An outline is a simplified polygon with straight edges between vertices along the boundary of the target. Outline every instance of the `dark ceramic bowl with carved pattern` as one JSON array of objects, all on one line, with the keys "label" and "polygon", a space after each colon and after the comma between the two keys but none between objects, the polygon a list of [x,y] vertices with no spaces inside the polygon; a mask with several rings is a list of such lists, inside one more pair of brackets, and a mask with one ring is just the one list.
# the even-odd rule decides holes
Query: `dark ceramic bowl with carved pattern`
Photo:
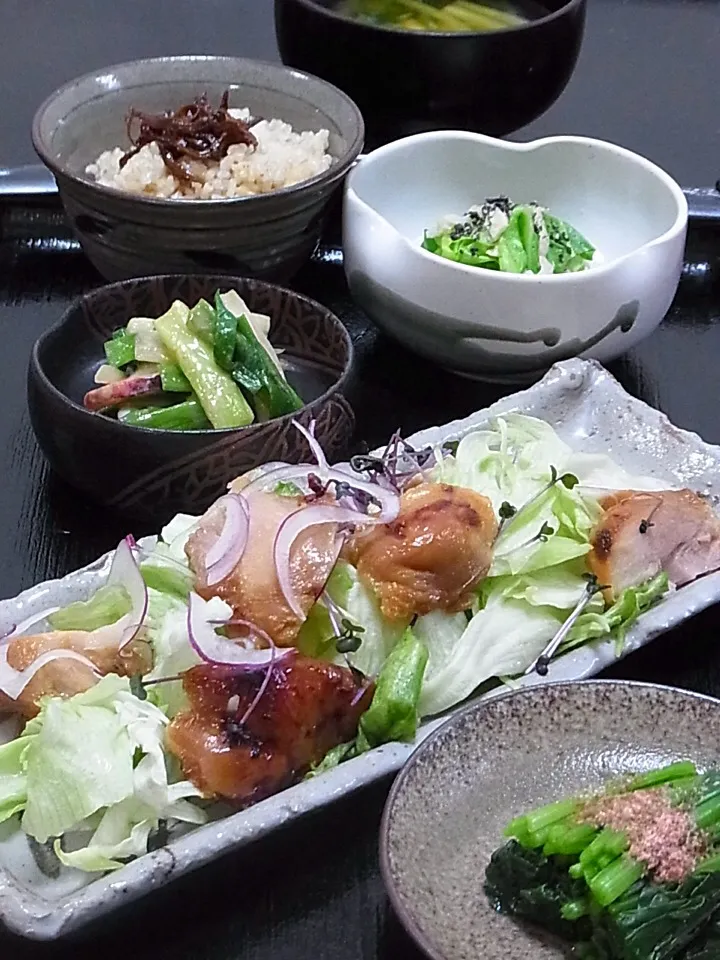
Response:
[{"label": "dark ceramic bowl with carved pattern", "polygon": [[[354,427],[354,417],[346,393],[352,365],[352,341],[340,320],[322,305],[298,293],[258,280],[223,276],[166,275],[121,282],[96,289],[73,304],[54,327],[45,332],[33,346],[28,371],[28,402],[31,421],[38,443],[53,469],[68,483],[96,501],[123,513],[161,523],[179,512],[198,514],[225,491],[229,480],[268,461],[300,462],[308,460],[308,447],[291,420],[307,425],[315,419],[316,435],[331,462],[344,454]],[[282,361],[288,379],[306,403],[298,413],[237,429],[180,431],[160,430],[131,426],[85,408],[82,401],[104,356],[102,343],[134,316],[159,317],[178,299],[192,305],[203,297],[211,301],[217,289],[237,291],[252,311],[271,316],[270,338],[275,347],[282,350]]]}]

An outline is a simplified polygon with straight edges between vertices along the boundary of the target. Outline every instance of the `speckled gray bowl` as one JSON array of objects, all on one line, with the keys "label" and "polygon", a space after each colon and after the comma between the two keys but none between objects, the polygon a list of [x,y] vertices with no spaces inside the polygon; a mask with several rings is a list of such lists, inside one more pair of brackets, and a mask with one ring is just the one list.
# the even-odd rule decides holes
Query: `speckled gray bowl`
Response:
[{"label": "speckled gray bowl", "polygon": [[[363,147],[364,127],[359,109],[342,91],[319,79],[284,66],[228,57],[185,56],[140,60],[100,69],[64,85],[44,102],[35,116],[32,133],[35,149],[55,176],[65,210],[89,259],[109,281],[165,273],[229,273],[276,281],[287,281],[311,254],[319,238],[328,205],[335,190]],[[329,129],[333,164],[327,172],[302,183],[264,195],[214,201],[167,200],[141,197],[96,185],[83,171],[104,150],[128,143],[124,119],[131,106],[155,113],[177,107],[206,92],[215,104],[229,87],[231,106],[247,106],[254,116],[284,119],[297,131]]]},{"label": "speckled gray bowl", "polygon": [[564,956],[558,944],[492,909],[483,892],[484,871],[492,852],[504,842],[502,831],[510,819],[526,810],[576,792],[599,786],[609,777],[653,768],[674,760],[691,759],[701,768],[717,764],[720,739],[720,701],[674,689],[620,681],[590,681],[541,686],[473,704],[452,718],[421,745],[396,780],[386,806],[381,833],[381,867],[392,904],[404,926],[432,960],[542,960]]}]

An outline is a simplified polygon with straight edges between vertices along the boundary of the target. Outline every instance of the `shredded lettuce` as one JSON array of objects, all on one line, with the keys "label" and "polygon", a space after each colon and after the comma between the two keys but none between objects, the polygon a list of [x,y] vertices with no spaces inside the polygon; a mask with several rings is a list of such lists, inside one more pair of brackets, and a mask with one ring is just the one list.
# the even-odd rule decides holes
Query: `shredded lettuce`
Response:
[{"label": "shredded lettuce", "polygon": [[[449,614],[442,611],[434,611],[417,619],[412,629],[415,635],[423,641],[428,651],[428,662],[424,676],[423,691],[436,675],[441,673],[454,656],[459,642],[468,626],[469,620],[465,613]],[[420,703],[420,712],[422,716],[427,715],[423,708],[421,694]]]},{"label": "shredded lettuce", "polygon": [[403,635],[409,621],[392,622],[383,616],[378,602],[372,590],[361,581],[355,568],[344,561],[338,561],[325,589],[338,608],[342,617],[363,628],[361,644],[356,652],[345,655],[337,655],[333,642],[334,631],[326,609],[321,601],[314,605],[300,632],[297,645],[304,655],[333,659],[342,665],[348,662],[367,676],[377,677],[388,656]]},{"label": "shredded lettuce", "polygon": [[[148,609],[144,626],[145,639],[151,644],[153,655],[153,668],[143,679],[153,681],[175,676],[202,662],[189,641],[187,623],[188,608],[186,604],[176,596],[148,588]],[[181,680],[172,680],[162,684],[161,696],[168,716],[173,717],[188,705]]]},{"label": "shredded lettuce", "polygon": [[22,811],[22,829],[41,844],[55,838],[55,851],[64,864],[83,870],[107,870],[120,866],[122,860],[146,851],[142,844],[163,819],[202,823],[205,813],[186,799],[201,796],[190,782],[169,783],[163,744],[167,717],[150,701],[141,701],[131,693],[129,679],[110,674],[83,693],[67,699],[56,697],[44,699],[39,715],[28,723],[22,736],[0,748],[0,808],[3,818]]},{"label": "shredded lettuce", "polygon": [[161,541],[168,545],[170,554],[176,559],[184,563],[187,562],[184,550],[190,536],[201,522],[202,518],[184,514],[177,514],[161,531]]},{"label": "shredded lettuce", "polygon": [[305,779],[311,779],[337,767],[340,764],[359,755],[356,739],[340,744],[329,751],[320,762],[314,765],[309,772],[305,775]]},{"label": "shredded lettuce", "polygon": [[[382,613],[378,602],[372,590],[359,579],[356,569],[346,563],[344,572],[347,588],[343,596],[338,589],[334,596],[331,588],[331,594],[349,620],[363,627],[362,639],[359,649],[355,652],[347,655],[348,662],[367,676],[378,677],[381,671],[404,634],[408,621],[391,622]],[[338,662],[344,662],[342,657]]]},{"label": "shredded lettuce", "polygon": [[489,497],[498,516],[502,505],[506,502],[518,507],[526,503],[549,482],[551,464],[561,471],[571,451],[557,435],[550,425],[538,419],[517,414],[508,414],[492,421],[485,427],[472,432],[461,440],[454,456],[444,457],[436,471],[439,480],[472,489]]},{"label": "shredded lettuce", "polygon": [[116,712],[103,701],[115,697],[123,687],[119,677],[111,675],[89,691],[67,700],[57,697],[51,698],[44,704],[35,726],[38,731],[25,757],[27,798],[22,823],[23,829],[41,844],[68,831],[102,808],[118,803],[133,793],[133,746],[129,733],[120,722]]},{"label": "shredded lettuce", "polygon": [[194,577],[187,562],[180,561],[170,552],[170,548],[160,541],[149,557],[140,563],[140,571],[145,583],[149,588],[166,593],[173,594],[185,600],[189,597],[194,581]]},{"label": "shredded lettuce", "polygon": [[[582,565],[572,562],[563,565],[521,576],[488,579],[482,585],[479,610],[468,623],[464,615],[449,615],[438,612],[419,618],[413,630],[427,643],[430,656],[419,704],[420,716],[433,716],[463,701],[487,680],[512,678],[523,673],[535,660],[574,608],[586,589]],[[605,612],[601,595],[596,595],[576,623],[560,653],[590,641],[614,637],[621,653],[627,629],[668,591],[667,575],[662,574],[638,588],[630,588]]]},{"label": "shredded lettuce", "polygon": [[608,455],[578,453],[562,440],[549,423],[533,417],[509,412],[490,421],[488,425],[465,436],[459,443],[454,455],[444,457],[435,472],[436,478],[445,482],[468,487],[489,497],[498,515],[504,501],[519,508],[542,490],[550,480],[553,465],[559,474],[570,473],[578,478],[579,486],[575,489],[581,494],[622,489],[653,490],[666,488],[667,484],[653,478],[632,475],[621,468]]},{"label": "shredded lettuce", "polygon": [[152,831],[152,821],[144,817],[138,810],[138,805],[130,801],[123,801],[110,808],[105,812],[92,836],[91,842],[76,849],[65,851],[59,838],[54,841],[53,848],[55,854],[64,865],[87,872],[104,872],[119,868],[124,860],[144,854],[147,850],[149,836]]},{"label": "shredded lettuce", "polygon": [[186,600],[195,581],[185,553],[185,547],[190,536],[200,521],[200,518],[183,514],[179,514],[162,529],[160,538],[148,557],[140,564],[140,569],[147,586],[159,591],[176,595]]},{"label": "shredded lettuce", "polygon": [[101,586],[89,600],[75,602],[49,615],[47,619],[53,630],[81,630],[92,631],[113,623],[131,611],[132,604],[129,594],[125,588],[117,584]]},{"label": "shredded lettuce", "polygon": [[[326,607],[321,599],[314,604],[300,630],[297,640],[297,646],[302,654],[316,658],[332,660],[336,653],[333,642],[334,630]],[[327,582],[324,590],[338,606],[347,618],[359,623],[347,609],[347,597],[357,577],[355,569],[349,564],[338,560]]]},{"label": "shredded lettuce", "polygon": [[[444,457],[435,470],[434,479],[467,487],[488,496],[502,521],[489,576],[480,586],[469,623],[464,615],[431,614],[420,618],[413,629],[428,643],[429,661],[420,701],[421,716],[439,713],[461,701],[488,680],[519,675],[533,662],[579,601],[587,587],[584,557],[591,549],[590,536],[601,514],[597,496],[613,489],[653,490],[665,487],[659,480],[629,475],[604,454],[576,454],[545,421],[511,412],[461,439],[454,454]],[[574,627],[563,649],[612,635],[621,646],[626,628],[667,591],[667,578],[628,591],[606,612],[601,595],[595,596]]]},{"label": "shredded lettuce", "polygon": [[32,737],[27,736],[18,738],[0,746],[0,824],[24,809],[27,801],[26,753],[33,741]]},{"label": "shredded lettuce", "polygon": [[[519,514],[517,523],[513,524],[506,537],[501,533],[497,541],[489,576],[494,577],[508,575],[527,574],[559,565],[587,554],[591,548],[589,540],[584,536],[563,534],[552,511],[549,519],[535,518],[525,519],[524,511]],[[555,491],[548,491],[548,499],[552,499]],[[535,513],[531,507],[527,512]]]},{"label": "shredded lettuce", "polygon": [[[446,643],[443,658],[433,657],[432,639],[428,640],[431,662],[422,689],[419,704],[420,715],[424,717],[440,713],[466,699],[476,688],[489,679],[520,673],[541,653],[543,648],[556,633],[562,621],[555,609],[505,597],[502,590],[497,590],[488,597],[484,607],[471,619],[449,650]],[[420,625],[425,618],[420,618],[414,629],[422,634],[425,630]]]},{"label": "shredded lettuce", "polygon": [[[145,639],[151,644],[153,655],[153,669],[143,679],[153,681],[175,676],[198,664],[200,660],[189,640],[187,625],[188,598],[194,582],[194,577],[185,554],[185,546],[189,537],[199,522],[199,518],[179,513],[162,531],[160,539],[148,557],[139,567],[148,588],[148,608],[143,627]],[[172,717],[188,705],[180,679],[162,684],[161,695],[165,712]],[[220,607],[219,618],[227,609],[220,599],[210,601]]]},{"label": "shredded lettuce", "polygon": [[636,621],[638,617],[665,596],[670,588],[667,573],[662,572],[649,581],[636,587],[627,588],[615,602],[604,612],[588,610],[578,618],[560,652],[563,653],[581,644],[610,635],[614,636],[618,655],[622,651],[627,631]]},{"label": "shredded lettuce", "polygon": [[[163,680],[183,673],[203,661],[190,643],[187,624],[188,608],[184,600],[171,593],[165,593],[148,588],[148,609],[144,626],[145,639],[151,644],[153,655],[153,668],[143,679],[147,681]],[[161,693],[164,710],[171,719],[188,705],[181,680],[171,680],[161,684]],[[215,596],[207,602],[208,615],[220,621],[228,618],[231,611],[227,604]]]},{"label": "shredded lettuce", "polygon": [[[567,613],[573,610],[587,589],[586,571],[582,559],[517,576],[511,576],[485,579],[480,587],[481,596],[487,597],[493,593],[500,593],[504,598],[525,601],[535,606],[546,606]],[[602,612],[606,606],[599,592],[590,601],[585,610]]]}]

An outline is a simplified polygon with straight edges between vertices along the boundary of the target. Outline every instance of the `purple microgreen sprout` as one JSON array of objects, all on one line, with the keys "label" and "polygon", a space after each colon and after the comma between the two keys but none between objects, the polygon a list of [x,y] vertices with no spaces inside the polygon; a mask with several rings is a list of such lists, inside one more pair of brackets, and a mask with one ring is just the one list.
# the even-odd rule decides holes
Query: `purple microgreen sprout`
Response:
[{"label": "purple microgreen sprout", "polygon": [[392,436],[381,456],[367,455],[356,455],[350,459],[351,468],[356,472],[370,474],[375,483],[385,482],[399,492],[408,480],[435,465],[435,454],[431,445],[418,450],[402,438],[399,429]]},{"label": "purple microgreen sprout", "polygon": [[337,502],[343,499],[350,500],[358,511],[365,514],[369,514],[371,505],[382,509],[381,501],[368,492],[353,486],[348,482],[331,479],[324,483],[316,474],[309,474],[307,480],[311,493],[305,498],[309,502],[322,498],[333,486]]}]

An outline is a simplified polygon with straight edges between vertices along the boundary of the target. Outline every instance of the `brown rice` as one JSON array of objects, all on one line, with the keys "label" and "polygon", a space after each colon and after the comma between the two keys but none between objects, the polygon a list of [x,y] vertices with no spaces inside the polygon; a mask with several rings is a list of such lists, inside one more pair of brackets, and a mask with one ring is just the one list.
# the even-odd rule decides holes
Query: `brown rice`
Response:
[{"label": "brown rice", "polygon": [[[261,194],[284,188],[311,178],[327,170],[333,164],[329,149],[329,130],[295,132],[290,125],[279,119],[260,120],[251,129],[257,141],[257,148],[239,143],[230,147],[226,156],[218,162],[194,162],[193,171],[199,182],[181,182],[172,175],[166,166],[156,143],[147,144],[121,168],[120,163],[125,151],[120,147],[105,151],[86,168],[86,173],[100,184],[143,196],[178,199],[223,199]],[[232,109],[230,113],[239,119],[250,120],[250,112],[246,109]]]}]

